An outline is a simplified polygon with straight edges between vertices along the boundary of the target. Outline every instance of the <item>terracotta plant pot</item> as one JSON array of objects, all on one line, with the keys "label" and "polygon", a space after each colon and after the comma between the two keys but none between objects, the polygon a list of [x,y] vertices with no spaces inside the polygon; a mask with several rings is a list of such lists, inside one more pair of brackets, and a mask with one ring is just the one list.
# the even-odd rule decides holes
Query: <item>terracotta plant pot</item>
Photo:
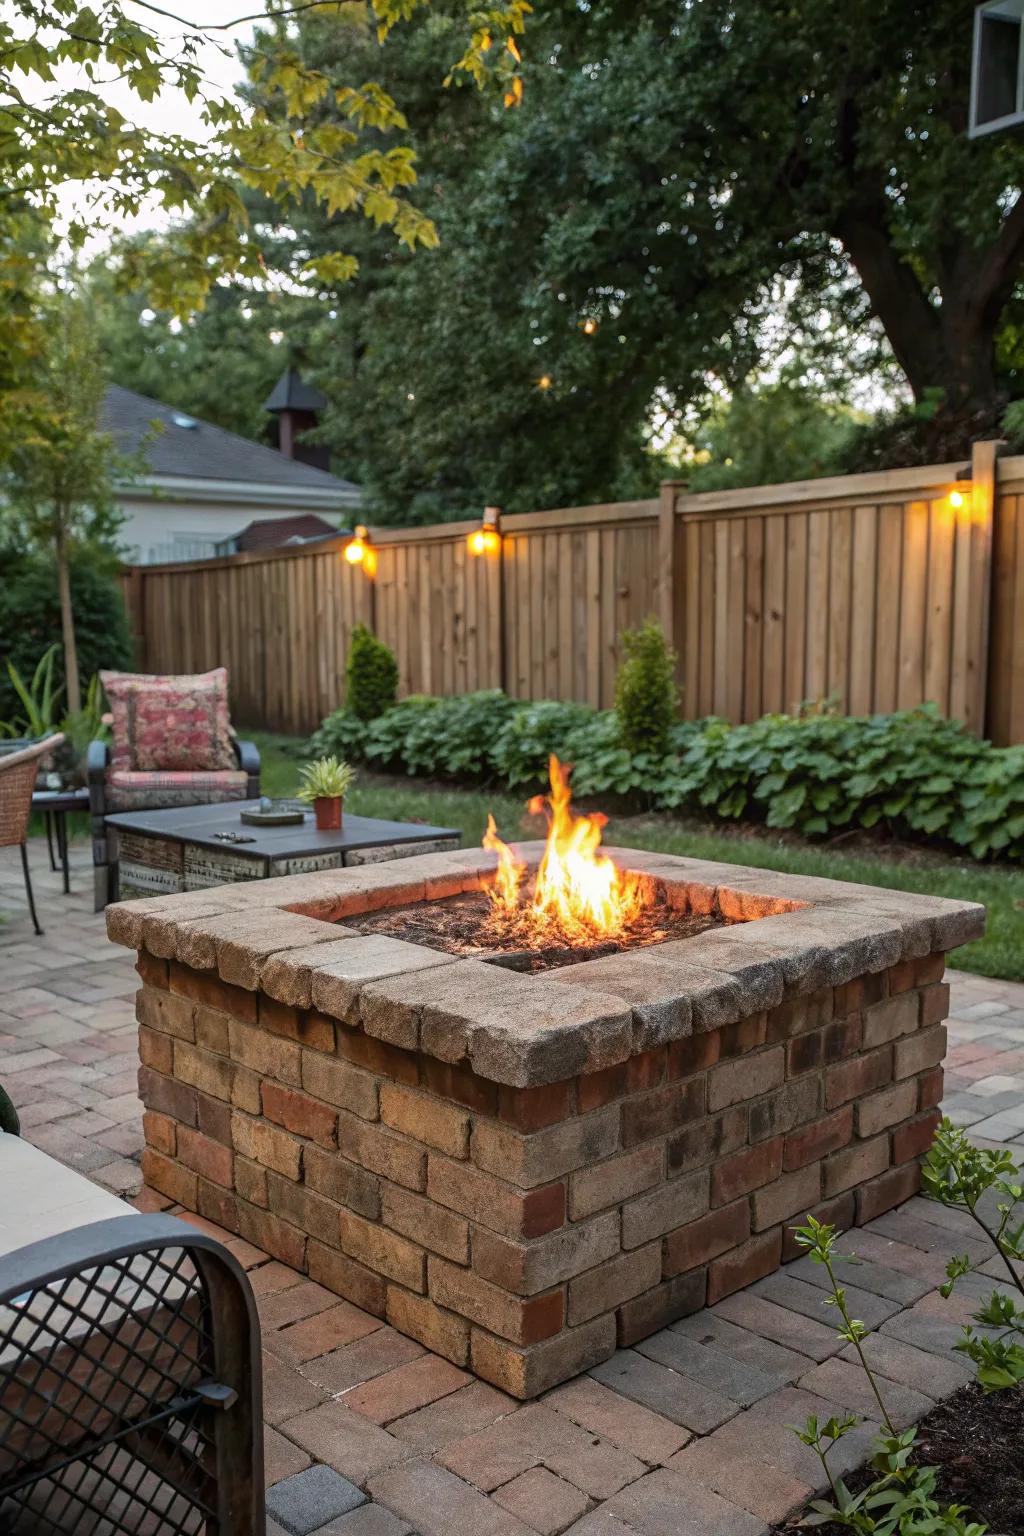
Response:
[{"label": "terracotta plant pot", "polygon": [[317,829],[324,831],[340,830],[343,823],[343,797],[316,797],[313,802]]}]

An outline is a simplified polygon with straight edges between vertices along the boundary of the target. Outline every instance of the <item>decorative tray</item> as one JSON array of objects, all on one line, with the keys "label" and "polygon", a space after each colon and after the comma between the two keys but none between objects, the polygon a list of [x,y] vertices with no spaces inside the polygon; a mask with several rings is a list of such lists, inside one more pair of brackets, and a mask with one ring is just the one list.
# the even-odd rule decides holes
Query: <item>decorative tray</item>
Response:
[{"label": "decorative tray", "polygon": [[248,809],[240,811],[240,819],[246,824],[267,826],[297,824],[302,824],[307,813],[299,804],[289,800],[273,801],[262,800],[258,809]]}]

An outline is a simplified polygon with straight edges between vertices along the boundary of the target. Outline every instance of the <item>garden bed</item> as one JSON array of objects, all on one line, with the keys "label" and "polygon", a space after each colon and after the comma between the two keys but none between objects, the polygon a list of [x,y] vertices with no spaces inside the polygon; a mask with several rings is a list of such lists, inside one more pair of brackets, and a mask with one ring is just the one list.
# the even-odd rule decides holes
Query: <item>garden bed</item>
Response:
[{"label": "garden bed", "polygon": [[[954,1502],[967,1506],[971,1518],[985,1523],[994,1536],[1024,1536],[1024,1458],[1020,1452],[1024,1441],[1024,1387],[988,1395],[973,1382],[936,1407],[919,1424],[917,1462],[941,1468],[936,1491],[943,1502]],[[845,1479],[852,1492],[860,1492],[877,1475],[869,1468],[860,1468]],[[843,1527],[833,1523],[815,1528],[822,1536],[842,1536]],[[774,1531],[790,1536],[799,1523],[799,1515]]]}]

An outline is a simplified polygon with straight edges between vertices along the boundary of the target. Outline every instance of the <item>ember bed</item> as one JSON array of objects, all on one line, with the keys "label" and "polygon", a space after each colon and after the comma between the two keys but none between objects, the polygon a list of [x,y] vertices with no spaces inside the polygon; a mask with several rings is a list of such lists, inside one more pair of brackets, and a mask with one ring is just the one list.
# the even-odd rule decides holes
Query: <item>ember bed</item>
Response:
[{"label": "ember bed", "polygon": [[[643,1336],[771,1271],[794,1252],[788,1225],[809,1210],[842,1226],[868,1220],[914,1193],[941,1095],[948,989],[943,983],[944,952],[982,933],[984,910],[972,904],[628,850],[612,851],[616,875],[646,915],[593,958],[550,953],[574,944],[512,943],[513,959],[472,928],[486,890],[510,878],[506,850],[493,838],[490,851],[453,850],[368,868],[331,871],[121,904],[107,910],[109,937],[138,950],[140,1046],[148,1184],[254,1243],[441,1354],[519,1397],[531,1397]],[[532,889],[543,846],[526,844],[516,878]],[[435,920],[447,949],[422,942]]]}]

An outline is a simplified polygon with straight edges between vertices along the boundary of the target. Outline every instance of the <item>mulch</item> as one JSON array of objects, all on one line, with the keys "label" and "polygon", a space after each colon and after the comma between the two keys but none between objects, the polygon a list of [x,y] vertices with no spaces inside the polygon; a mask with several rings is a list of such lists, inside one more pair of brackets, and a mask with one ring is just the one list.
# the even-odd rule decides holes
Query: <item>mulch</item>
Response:
[{"label": "mulch", "polygon": [[[973,1382],[933,1409],[919,1424],[916,1459],[920,1465],[938,1466],[940,1472],[936,1488],[942,1502],[965,1505],[972,1519],[985,1523],[994,1536],[1024,1536],[1024,1387],[987,1395]],[[847,1485],[856,1493],[869,1484],[875,1475],[870,1468],[862,1468],[846,1477]],[[832,1524],[815,1528],[819,1536],[842,1536],[842,1527]],[[785,1526],[776,1527],[776,1531],[791,1536],[799,1517],[795,1517]]]}]

